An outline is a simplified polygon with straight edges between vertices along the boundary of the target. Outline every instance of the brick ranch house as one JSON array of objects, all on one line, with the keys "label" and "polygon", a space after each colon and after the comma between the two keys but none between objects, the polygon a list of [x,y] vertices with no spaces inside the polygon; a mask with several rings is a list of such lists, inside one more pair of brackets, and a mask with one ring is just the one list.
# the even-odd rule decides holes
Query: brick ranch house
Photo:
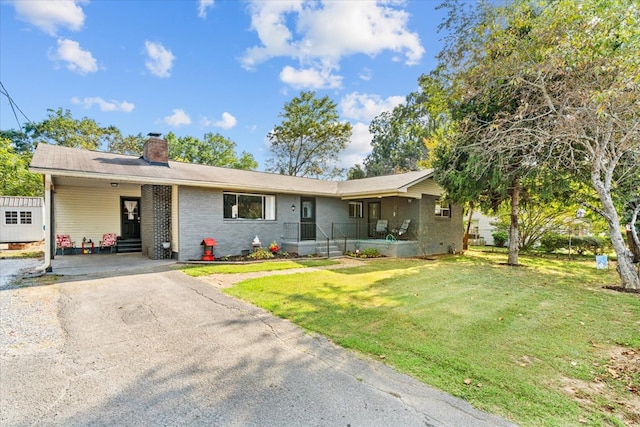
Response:
[{"label": "brick ranch house", "polygon": [[[46,265],[50,265],[50,259],[62,251],[56,247],[56,235],[68,235],[74,246],[67,253],[95,253],[105,233],[115,233],[118,239],[117,252],[137,251],[152,259],[172,258],[181,261],[200,259],[203,253],[202,239],[212,238],[216,240],[215,256],[238,255],[251,250],[256,235],[264,247],[276,240],[283,250],[304,255],[320,253],[326,256],[340,254],[346,250],[376,248],[384,255],[400,257],[445,253],[462,246],[462,207],[441,202],[442,189],[433,181],[433,173],[429,170],[347,181],[332,181],[169,161],[167,142],[153,133],[144,146],[144,155],[137,157],[44,144],[37,145],[30,167],[31,171],[43,175],[45,186]],[[386,238],[406,220],[410,220],[408,229],[396,241]],[[386,230],[378,229],[380,219],[388,221]]]}]

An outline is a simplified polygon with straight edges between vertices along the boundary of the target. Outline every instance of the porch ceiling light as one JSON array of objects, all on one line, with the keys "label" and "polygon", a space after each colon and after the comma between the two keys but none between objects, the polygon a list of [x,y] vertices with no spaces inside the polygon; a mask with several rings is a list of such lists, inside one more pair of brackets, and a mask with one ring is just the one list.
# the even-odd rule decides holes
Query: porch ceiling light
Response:
[{"label": "porch ceiling light", "polygon": [[111,187],[116,188],[117,188],[119,184],[116,182],[112,182],[110,183]]}]

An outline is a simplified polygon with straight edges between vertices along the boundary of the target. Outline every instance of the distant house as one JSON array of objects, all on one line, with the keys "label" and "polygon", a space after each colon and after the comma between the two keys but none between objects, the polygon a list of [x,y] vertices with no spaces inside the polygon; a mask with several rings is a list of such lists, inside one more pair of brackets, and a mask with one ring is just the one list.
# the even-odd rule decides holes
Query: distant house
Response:
[{"label": "distant house", "polygon": [[44,207],[43,198],[37,197],[18,197],[2,196],[0,199],[0,243],[18,243],[42,241],[45,236],[43,227],[44,223]]},{"label": "distant house", "polygon": [[469,243],[473,245],[486,245],[493,246],[494,244],[493,233],[495,230],[494,222],[498,221],[498,217],[485,215],[485,214],[479,211],[474,211],[471,218],[471,225],[469,233]]},{"label": "distant house", "polygon": [[[387,256],[410,256],[445,253],[462,247],[462,207],[441,201],[442,189],[434,182],[431,170],[348,181],[332,181],[169,161],[167,141],[152,135],[145,144],[143,156],[139,157],[38,144],[29,169],[45,177],[46,216],[48,247],[52,255],[56,254],[55,237],[59,234],[69,235],[77,248],[91,241],[96,247],[105,233],[116,233],[118,237],[117,252],[140,251],[151,259],[174,258],[182,261],[201,259],[203,238],[212,238],[216,240],[215,257],[234,255],[253,250],[253,241],[257,236],[264,247],[276,240],[283,250],[300,254],[340,254],[344,251],[374,247]],[[395,241],[391,236],[405,220],[410,220],[409,229]],[[387,225],[383,231],[380,227],[385,220]]]}]

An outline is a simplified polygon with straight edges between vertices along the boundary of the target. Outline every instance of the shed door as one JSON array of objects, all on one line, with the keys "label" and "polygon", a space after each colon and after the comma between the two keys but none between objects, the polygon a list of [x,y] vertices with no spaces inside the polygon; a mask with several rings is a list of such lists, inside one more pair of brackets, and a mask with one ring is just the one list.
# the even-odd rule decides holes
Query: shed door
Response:
[{"label": "shed door", "polygon": [[315,198],[301,197],[300,222],[300,240],[316,240],[316,227]]},{"label": "shed door", "polygon": [[121,198],[121,234],[123,239],[140,239],[140,198]]}]

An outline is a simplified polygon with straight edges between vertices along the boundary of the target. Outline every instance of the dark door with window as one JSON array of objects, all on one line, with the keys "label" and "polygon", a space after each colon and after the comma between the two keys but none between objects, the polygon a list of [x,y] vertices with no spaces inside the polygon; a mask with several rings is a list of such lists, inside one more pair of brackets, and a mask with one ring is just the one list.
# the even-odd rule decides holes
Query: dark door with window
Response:
[{"label": "dark door with window", "polygon": [[121,198],[121,235],[123,239],[140,239],[140,198]]},{"label": "dark door with window", "polygon": [[315,198],[301,197],[300,222],[300,240],[316,240],[316,227]]},{"label": "dark door with window", "polygon": [[374,237],[375,235],[377,222],[380,218],[381,204],[380,202],[369,202],[368,205],[368,237]]}]

